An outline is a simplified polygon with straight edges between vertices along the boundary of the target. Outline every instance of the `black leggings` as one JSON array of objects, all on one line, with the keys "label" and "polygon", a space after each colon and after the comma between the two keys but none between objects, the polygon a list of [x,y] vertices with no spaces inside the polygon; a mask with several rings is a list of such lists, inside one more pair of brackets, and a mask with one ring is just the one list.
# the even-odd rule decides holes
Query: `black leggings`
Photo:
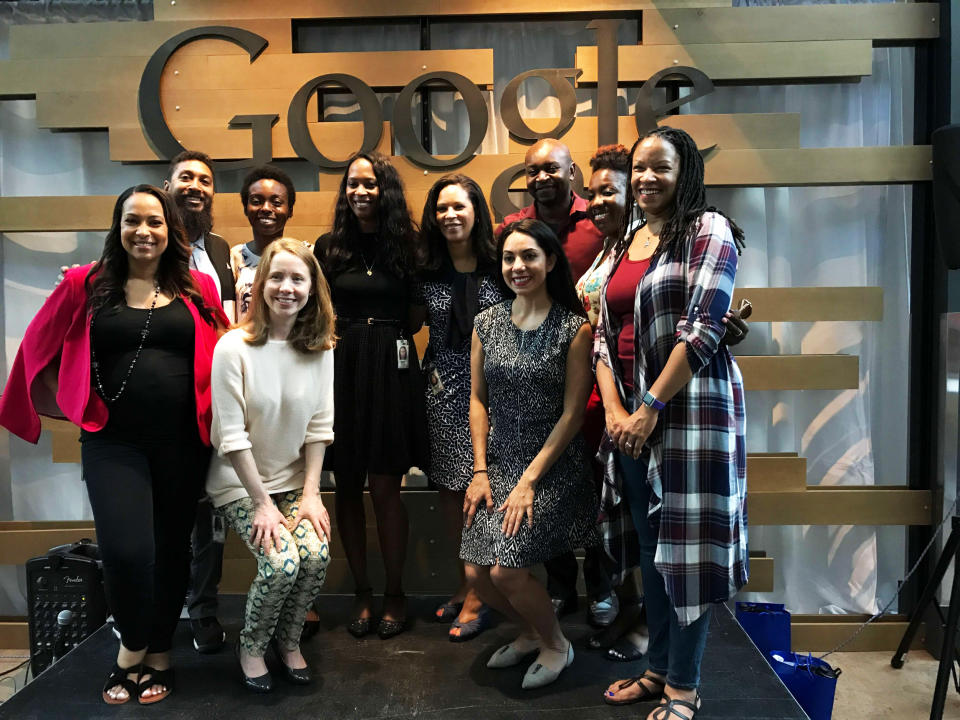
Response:
[{"label": "black leggings", "polygon": [[94,517],[98,542],[103,558],[106,595],[124,646],[131,651],[165,652],[169,650],[184,599],[189,577],[190,541],[197,501],[203,490],[210,452],[195,435],[179,442],[141,445],[94,433],[85,433],[82,445],[82,468]]}]

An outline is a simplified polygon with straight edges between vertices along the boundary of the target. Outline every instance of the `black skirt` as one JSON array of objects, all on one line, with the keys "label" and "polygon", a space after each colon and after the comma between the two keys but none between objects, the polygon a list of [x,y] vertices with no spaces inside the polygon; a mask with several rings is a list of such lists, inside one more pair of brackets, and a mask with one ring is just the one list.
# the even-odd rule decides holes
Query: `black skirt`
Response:
[{"label": "black skirt", "polygon": [[[364,322],[342,321],[337,323],[339,339],[334,352],[335,366],[334,389],[335,404],[334,441],[325,456],[324,469],[333,471],[338,485],[344,482],[363,482],[366,474],[403,475],[413,466],[427,472],[429,457],[423,379],[413,339],[396,324],[368,324]],[[397,340],[402,337],[408,338],[409,368],[398,369]]]}]

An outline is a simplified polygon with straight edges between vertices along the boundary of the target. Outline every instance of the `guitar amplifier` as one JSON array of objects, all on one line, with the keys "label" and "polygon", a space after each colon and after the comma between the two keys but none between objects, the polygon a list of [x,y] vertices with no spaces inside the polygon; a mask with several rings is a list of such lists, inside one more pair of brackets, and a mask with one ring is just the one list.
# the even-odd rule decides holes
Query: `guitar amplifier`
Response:
[{"label": "guitar amplifier", "polygon": [[[29,636],[32,672],[36,676],[58,658],[78,644],[104,624],[107,616],[107,607],[103,584],[102,564],[98,546],[86,538],[76,543],[56,547],[48,551],[46,555],[30,559],[26,565]],[[64,609],[73,613],[72,623],[58,629],[58,616]]]}]

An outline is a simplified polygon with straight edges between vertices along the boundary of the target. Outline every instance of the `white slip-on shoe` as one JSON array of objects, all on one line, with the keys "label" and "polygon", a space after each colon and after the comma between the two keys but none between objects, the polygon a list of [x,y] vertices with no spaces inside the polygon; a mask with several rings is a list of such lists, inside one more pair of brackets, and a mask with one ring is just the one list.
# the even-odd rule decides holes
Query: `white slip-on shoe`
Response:
[{"label": "white slip-on shoe", "polygon": [[555,671],[545,666],[538,662],[534,662],[527,671],[524,676],[522,683],[522,689],[534,689],[543,687],[554,682],[559,676],[564,669],[572,664],[574,657],[574,652],[572,646],[569,642],[566,661],[563,668]]},{"label": "white slip-on shoe", "polygon": [[487,663],[487,667],[497,669],[511,667],[516,665],[523,661],[524,658],[537,651],[539,647],[534,647],[528,650],[520,651],[511,643],[498,648],[490,658]]}]

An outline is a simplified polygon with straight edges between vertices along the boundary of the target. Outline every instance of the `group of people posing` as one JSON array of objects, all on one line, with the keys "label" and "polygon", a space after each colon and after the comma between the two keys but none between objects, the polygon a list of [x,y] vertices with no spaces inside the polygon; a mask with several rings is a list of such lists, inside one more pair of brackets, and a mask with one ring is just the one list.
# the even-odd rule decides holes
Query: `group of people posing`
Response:
[{"label": "group of people posing", "polygon": [[[410,215],[398,172],[383,155],[362,152],[351,159],[340,183],[331,231],[310,244],[284,235],[297,195],[288,175],[269,165],[249,172],[240,193],[253,238],[232,248],[212,232],[213,170],[208,156],[188,151],[173,159],[164,189],[140,184],[119,195],[101,257],[91,265],[68,270],[25,332],[0,403],[0,425],[34,443],[40,434],[40,414],[67,418],[82,428],[82,465],[103,557],[107,595],[122,643],[101,695],[108,704],[158,702],[175,689],[169,650],[186,590],[197,650],[216,651],[226,637],[215,616],[224,526],[234,529],[258,561],[236,649],[245,686],[259,693],[274,687],[263,656],[272,645],[290,682],[312,682],[299,643],[317,628],[312,612],[330,560],[331,520],[319,493],[321,470],[333,471],[338,535],[356,587],[349,633],[390,638],[410,627],[402,583],[409,523],[400,492],[402,477],[414,465],[428,471],[451,541],[460,547],[460,585],[434,613],[459,643],[488,628],[492,609],[518,625],[519,635],[486,661],[494,669],[530,661],[523,688],[552,683],[575,657],[557,617],[576,608],[577,549],[583,549],[590,620],[602,630],[588,640],[616,660],[650,659],[645,674],[610,684],[602,698],[609,703],[657,702],[652,720],[690,719],[700,707],[699,672],[712,605],[730,598],[748,579],[743,393],[740,373],[729,349],[747,330],[730,306],[743,234],[733,221],[706,203],[703,160],[686,132],[664,127],[642,136],[632,148],[605,145],[593,155],[586,200],[571,191],[575,168],[568,149],[557,140],[540,140],[525,154],[526,181],[534,203],[494,228],[482,189],[465,174],[446,175],[430,188],[419,224]],[[382,605],[376,609],[367,564],[364,486],[370,491],[386,578]],[[421,363],[412,338],[425,321],[431,332]],[[530,571],[545,564],[546,588]]]}]

